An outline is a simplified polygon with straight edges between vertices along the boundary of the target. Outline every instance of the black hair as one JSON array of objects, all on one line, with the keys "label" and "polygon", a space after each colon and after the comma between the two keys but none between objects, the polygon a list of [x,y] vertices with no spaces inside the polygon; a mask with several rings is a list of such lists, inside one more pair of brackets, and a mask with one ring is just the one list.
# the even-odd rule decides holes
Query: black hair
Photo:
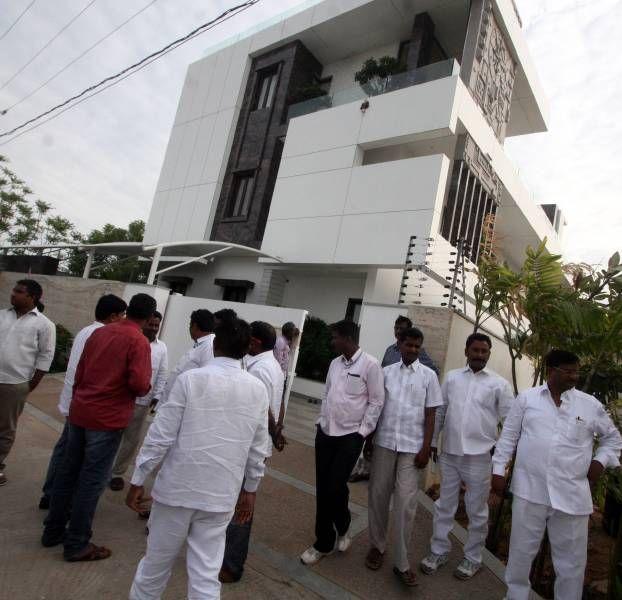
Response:
[{"label": "black hair", "polygon": [[423,341],[424,337],[423,332],[419,329],[414,327],[410,327],[401,331],[398,338],[400,342],[404,342],[407,338],[411,338],[417,340],[419,339]]},{"label": "black hair", "polygon": [[282,325],[281,331],[283,336],[288,339],[292,339],[300,332],[296,326],[293,322],[288,322]]},{"label": "black hair", "polygon": [[124,300],[113,294],[108,294],[101,296],[96,305],[95,312],[95,316],[96,320],[101,321],[108,319],[111,315],[125,312],[127,308],[127,304]]},{"label": "black hair", "polygon": [[196,325],[202,332],[206,332],[210,333],[214,331],[214,314],[210,311],[206,309],[199,309],[192,312],[190,318],[190,323]]},{"label": "black hair", "polygon": [[395,321],[395,326],[398,326],[405,323],[408,328],[412,328],[413,326],[411,319],[406,316],[402,315],[399,315]]},{"label": "black hair", "polygon": [[489,348],[492,348],[492,343],[491,339],[488,335],[481,333],[472,333],[467,337],[466,342],[466,349],[468,349],[473,343],[477,341],[484,342],[488,344]]},{"label": "black hair", "polygon": [[161,321],[163,317],[161,313],[160,312],[156,310],[153,314],[152,316],[159,319]]},{"label": "black hair", "polygon": [[349,338],[355,343],[358,343],[359,335],[359,326],[352,321],[346,320],[342,320],[332,324],[328,326],[332,333],[333,332],[337,333],[340,337]]},{"label": "black hair", "polygon": [[140,320],[147,320],[153,315],[157,308],[156,300],[150,295],[144,293],[140,293],[133,296],[130,301],[126,311],[126,316],[131,319]]},{"label": "black hair", "polygon": [[579,357],[575,354],[571,352],[563,350],[553,349],[545,356],[544,361],[547,368],[554,368],[559,367],[562,365],[571,365],[578,364],[580,361]]},{"label": "black hair", "polygon": [[214,349],[224,356],[235,359],[242,359],[248,352],[251,335],[251,326],[245,321],[241,319],[236,318],[223,321],[217,326],[215,332],[216,336],[214,340]]},{"label": "black hair", "polygon": [[260,321],[255,321],[250,324],[251,330],[251,336],[261,341],[262,347],[264,351],[274,350],[276,342],[276,332],[273,326],[268,323]]},{"label": "black hair", "polygon": [[237,317],[237,313],[233,309],[225,308],[215,312],[214,315],[215,320],[220,322],[231,321],[235,320]]},{"label": "black hair", "polygon": [[30,279],[23,279],[16,282],[16,285],[20,285],[25,287],[28,293],[34,300],[35,305],[37,309],[41,312],[43,312],[45,308],[44,304],[40,300],[43,295],[43,290],[41,286],[37,281]]}]

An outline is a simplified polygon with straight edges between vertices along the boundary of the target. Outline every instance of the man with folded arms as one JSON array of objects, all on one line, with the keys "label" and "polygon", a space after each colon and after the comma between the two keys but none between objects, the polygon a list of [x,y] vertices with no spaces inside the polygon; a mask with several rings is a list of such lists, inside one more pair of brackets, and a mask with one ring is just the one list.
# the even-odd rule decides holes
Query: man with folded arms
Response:
[{"label": "man with folded arms", "polygon": [[358,347],[358,326],[350,321],[343,320],[330,326],[333,348],[340,355],[331,362],[327,376],[325,392],[317,425],[315,444],[316,478],[316,504],[315,543],[300,556],[301,562],[308,565],[316,563],[336,548],[340,552],[344,552],[352,545],[348,532],[352,518],[348,506],[349,494],[348,479],[360,453],[365,439],[375,428],[384,403],[384,382],[382,370],[377,360]]},{"label": "man with folded arms", "polygon": [[[492,490],[497,497],[502,497],[505,489],[505,468],[517,449],[511,488],[513,495],[511,537],[505,579],[508,587],[507,600],[528,600],[530,593],[530,570],[544,533],[547,528],[555,573],[554,600],[581,600],[587,556],[588,521],[594,507],[590,487],[597,483],[605,468],[619,466],[622,437],[602,405],[596,398],[574,388],[579,379],[579,359],[575,354],[562,350],[553,350],[545,358],[548,379],[545,384],[527,390],[518,395],[506,420],[493,457]],[[595,438],[599,446],[593,456]]]},{"label": "man with folded arms", "polygon": [[371,547],[365,561],[368,568],[376,570],[381,567],[386,548],[390,505],[393,497],[394,572],[406,586],[416,586],[416,577],[411,568],[408,553],[416,513],[418,492],[422,485],[426,467],[430,458],[436,408],[443,403],[440,386],[436,374],[429,368],[421,364],[418,359],[423,340],[423,333],[415,328],[408,328],[400,332],[398,340],[401,356],[401,361],[384,368],[385,403],[375,433],[367,439],[365,446],[366,456],[372,455],[369,491],[369,534]]},{"label": "man with folded arms", "polygon": [[111,550],[90,543],[93,520],[98,501],[109,480],[112,466],[124,430],[132,418],[136,397],[143,396],[150,390],[151,370],[150,345],[141,330],[156,310],[156,300],[147,294],[137,294],[131,298],[125,319],[98,329],[92,333],[85,345],[76,373],[73,396],[70,408],[67,447],[54,481],[49,512],[42,538],[42,545],[49,547],[63,543],[65,560],[72,562],[106,559],[111,556]]},{"label": "man with folded arms", "polygon": [[486,334],[472,333],[466,340],[465,354],[467,361],[467,366],[449,371],[442,386],[444,405],[438,409],[432,455],[436,455],[439,432],[443,434],[440,462],[441,474],[440,495],[435,504],[433,532],[430,554],[424,558],[420,565],[422,571],[430,575],[446,563],[451,546],[449,535],[453,527],[462,484],[466,485],[465,502],[468,519],[468,535],[464,550],[464,557],[453,574],[460,579],[469,579],[479,571],[488,527],[488,499],[490,494],[491,452],[498,436],[499,425],[508,414],[514,398],[510,384],[504,379],[486,367],[491,355],[492,342]]},{"label": "man with folded arms", "polygon": [[180,375],[164,403],[159,409],[139,453],[126,502],[135,512],[145,511],[147,500],[143,486],[148,476],[161,464],[154,486],[146,554],[139,563],[130,592],[130,600],[160,600],[178,554],[187,543],[188,599],[207,600],[220,598],[219,572],[223,558],[226,530],[235,510],[237,523],[249,522],[253,514],[256,491],[263,476],[268,443],[268,394],[262,382],[243,370],[240,363],[250,344],[250,327],[246,322],[234,318],[217,327],[214,343],[214,356],[205,367],[191,370]]}]

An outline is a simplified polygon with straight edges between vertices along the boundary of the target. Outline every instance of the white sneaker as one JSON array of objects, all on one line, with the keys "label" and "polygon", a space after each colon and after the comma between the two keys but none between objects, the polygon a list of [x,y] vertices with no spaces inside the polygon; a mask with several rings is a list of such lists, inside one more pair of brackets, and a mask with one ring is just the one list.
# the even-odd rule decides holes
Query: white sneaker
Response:
[{"label": "white sneaker", "polygon": [[324,553],[319,551],[312,546],[305,550],[300,557],[301,562],[306,565],[311,565],[315,564],[320,561],[324,557],[330,553]]},{"label": "white sneaker", "polygon": [[338,552],[346,552],[350,547],[352,543],[352,538],[347,533],[342,536],[338,536],[337,547]]},{"label": "white sneaker", "polygon": [[465,580],[472,578],[481,568],[481,564],[473,562],[466,558],[463,559],[458,566],[454,572],[454,576],[460,579]]},{"label": "white sneaker", "polygon": [[437,570],[448,562],[448,554],[443,554],[439,555],[432,552],[422,560],[420,564],[420,568],[423,573],[428,574],[434,574]]}]

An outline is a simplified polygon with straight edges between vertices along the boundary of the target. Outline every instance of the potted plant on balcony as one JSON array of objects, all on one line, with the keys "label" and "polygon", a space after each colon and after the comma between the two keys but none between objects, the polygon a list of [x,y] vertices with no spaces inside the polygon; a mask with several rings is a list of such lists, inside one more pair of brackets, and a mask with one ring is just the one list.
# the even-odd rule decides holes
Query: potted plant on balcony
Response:
[{"label": "potted plant on balcony", "polygon": [[385,56],[378,59],[371,57],[364,62],[361,69],[355,73],[355,80],[369,96],[373,96],[381,94],[385,92],[391,81],[392,76],[403,71],[405,67],[396,58],[389,56]]},{"label": "potted plant on balcony", "polygon": [[326,89],[322,87],[319,83],[315,82],[296,88],[290,95],[288,104],[290,105],[318,98],[323,99],[318,102],[329,107],[330,104],[330,98]]}]

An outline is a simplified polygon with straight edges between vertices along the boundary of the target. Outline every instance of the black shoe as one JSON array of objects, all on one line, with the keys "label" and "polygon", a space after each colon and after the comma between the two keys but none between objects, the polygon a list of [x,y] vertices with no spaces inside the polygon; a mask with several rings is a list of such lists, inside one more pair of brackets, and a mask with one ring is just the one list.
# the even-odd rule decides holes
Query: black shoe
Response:
[{"label": "black shoe", "polygon": [[47,496],[42,496],[39,502],[38,508],[42,510],[48,510],[50,506],[50,498]]},{"label": "black shoe", "polygon": [[62,544],[64,539],[64,531],[60,534],[56,533],[49,533],[45,529],[41,539],[42,546],[47,547],[53,547]]}]

